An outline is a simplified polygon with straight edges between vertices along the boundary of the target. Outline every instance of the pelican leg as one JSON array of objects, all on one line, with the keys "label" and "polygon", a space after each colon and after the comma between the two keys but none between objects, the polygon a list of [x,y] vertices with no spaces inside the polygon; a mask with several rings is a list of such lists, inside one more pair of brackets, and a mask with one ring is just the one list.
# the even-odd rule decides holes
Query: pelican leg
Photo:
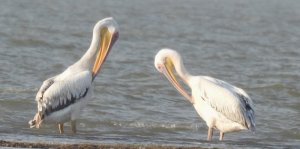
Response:
[{"label": "pelican leg", "polygon": [[224,136],[224,133],[222,132],[220,132],[220,136],[219,140],[222,141]]},{"label": "pelican leg", "polygon": [[59,123],[58,125],[60,134],[63,134],[64,132],[64,124],[63,123]]},{"label": "pelican leg", "polygon": [[210,141],[212,140],[213,130],[213,128],[208,128],[208,133],[207,140]]},{"label": "pelican leg", "polygon": [[72,120],[71,123],[71,127],[73,135],[74,134],[76,134],[76,120]]}]

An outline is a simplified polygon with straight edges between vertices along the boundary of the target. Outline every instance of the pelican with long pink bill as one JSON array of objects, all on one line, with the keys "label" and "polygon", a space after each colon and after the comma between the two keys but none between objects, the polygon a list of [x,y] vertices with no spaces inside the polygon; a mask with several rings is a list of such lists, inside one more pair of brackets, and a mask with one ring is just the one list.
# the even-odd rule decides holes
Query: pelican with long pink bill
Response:
[{"label": "pelican with long pink bill", "polygon": [[[189,74],[186,70],[183,64],[181,57],[178,52],[171,49],[162,49],[156,54],[154,64],[156,68],[159,72],[163,73],[175,88],[193,105],[197,112],[200,116],[206,123],[208,127],[208,131],[207,140],[211,141],[212,137],[214,128],[220,130],[220,135],[219,140],[223,140],[224,133],[237,131],[244,130],[248,130],[255,131],[255,118],[254,111],[253,102],[246,92],[242,89],[234,86],[224,81],[220,80],[207,76],[194,76]],[[181,86],[174,73],[174,69],[175,69],[180,78],[191,88],[191,94],[189,93]]]},{"label": "pelican with long pink bill", "polygon": [[37,93],[36,97],[37,107],[37,112],[32,120],[28,121],[31,128],[38,128],[44,123],[54,123],[58,125],[59,131],[60,133],[64,133],[64,122],[71,122],[71,129],[73,133],[76,133],[76,120],[79,118],[80,112],[86,105],[91,98],[93,91],[93,83],[95,78],[99,72],[108,54],[115,42],[118,38],[118,26],[116,22],[113,18],[106,18],[101,20],[94,25],[92,40],[89,48],[85,54],[77,62],[70,66],[63,72],[60,74],[45,80]]}]

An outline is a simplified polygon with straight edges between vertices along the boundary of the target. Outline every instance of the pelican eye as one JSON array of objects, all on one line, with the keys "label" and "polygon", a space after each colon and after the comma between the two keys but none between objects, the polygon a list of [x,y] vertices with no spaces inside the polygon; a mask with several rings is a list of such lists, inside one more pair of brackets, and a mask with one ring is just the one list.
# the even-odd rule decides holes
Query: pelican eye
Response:
[{"label": "pelican eye", "polygon": [[160,72],[163,71],[163,67],[165,67],[161,64],[159,64],[158,63],[157,68]]}]

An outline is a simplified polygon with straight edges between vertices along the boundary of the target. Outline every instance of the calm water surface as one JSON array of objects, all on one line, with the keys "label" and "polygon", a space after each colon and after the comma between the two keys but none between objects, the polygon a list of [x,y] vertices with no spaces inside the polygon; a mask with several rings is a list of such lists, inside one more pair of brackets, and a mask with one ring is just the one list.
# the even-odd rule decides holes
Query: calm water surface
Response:
[{"label": "calm water surface", "polygon": [[[275,148],[295,148],[300,145],[300,73],[300,1],[286,1],[277,0],[271,1],[258,0],[250,1],[232,0],[228,1],[180,0],[161,0],[86,1],[82,0],[48,1],[26,1],[2,0],[0,8],[0,139],[27,141],[78,143],[130,143],[185,145],[206,147],[247,148],[260,148],[264,147]],[[115,17],[120,26],[120,38],[112,50],[101,72],[95,81],[95,91],[94,98],[83,111],[78,124],[78,135],[70,135],[70,126],[66,126],[66,134],[59,136],[57,128],[52,125],[45,125],[40,129],[30,129],[27,123],[33,116],[36,111],[35,94],[41,85],[42,81],[61,72],[80,58],[89,46],[91,39],[93,26],[98,20],[109,16]],[[159,49],[165,47],[169,47],[177,50],[181,53],[186,67],[192,74],[203,75],[209,75],[226,81],[245,89],[255,101],[257,132],[253,134],[247,131],[236,133],[225,134],[225,141],[218,142],[218,131],[211,142],[206,142],[207,129],[205,124],[199,117],[192,106],[171,86],[167,79],[156,71],[153,65],[154,56]]]}]

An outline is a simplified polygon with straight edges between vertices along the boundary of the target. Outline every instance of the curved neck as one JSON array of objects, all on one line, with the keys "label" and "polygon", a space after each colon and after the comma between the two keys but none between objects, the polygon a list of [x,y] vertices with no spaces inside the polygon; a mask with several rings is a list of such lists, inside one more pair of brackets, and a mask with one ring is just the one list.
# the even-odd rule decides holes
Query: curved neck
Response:
[{"label": "curved neck", "polygon": [[86,68],[90,70],[92,69],[96,58],[97,53],[99,49],[99,45],[100,37],[100,33],[98,34],[95,32],[93,32],[93,35],[91,43],[89,48],[86,52],[81,58],[78,62],[80,66],[81,65],[84,68]]},{"label": "curved neck", "polygon": [[[187,70],[186,72],[186,70],[183,63],[181,57],[179,56],[175,56],[177,57],[171,57],[174,64],[175,69],[178,74],[182,79],[183,80],[188,84],[188,80],[189,80],[191,76]],[[175,59],[177,60],[174,60]]]}]

